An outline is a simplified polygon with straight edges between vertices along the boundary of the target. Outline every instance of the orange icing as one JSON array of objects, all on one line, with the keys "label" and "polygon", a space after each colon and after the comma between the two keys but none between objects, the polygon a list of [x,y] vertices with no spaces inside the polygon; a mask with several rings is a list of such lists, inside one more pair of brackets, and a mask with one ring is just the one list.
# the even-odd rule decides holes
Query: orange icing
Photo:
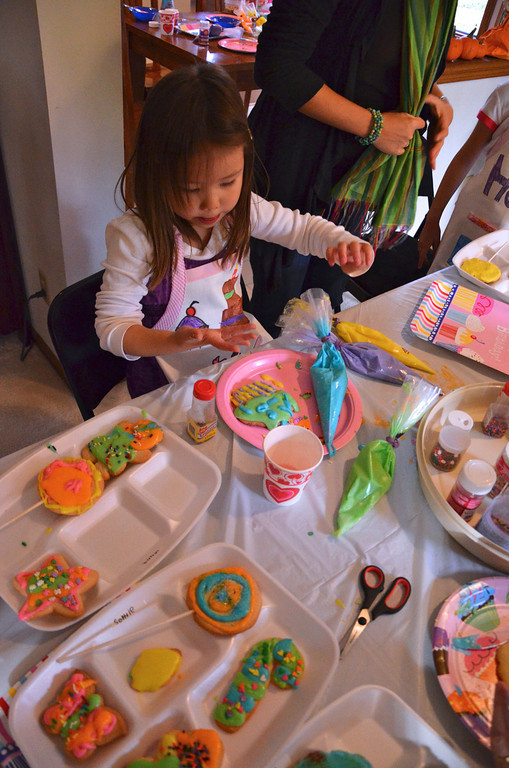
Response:
[{"label": "orange icing", "polygon": [[95,749],[99,740],[113,730],[117,721],[116,717],[110,710],[99,708],[94,710],[90,713],[86,722],[78,729],[69,733],[65,743],[65,747],[66,751],[71,752],[78,758],[83,757],[86,752]]},{"label": "orange icing", "polygon": [[[144,450],[151,449],[163,439],[163,433],[161,428],[153,422],[147,419],[132,424],[127,422],[121,422],[122,429],[135,437],[130,446],[136,450]],[[146,425],[153,425],[148,430]]]},{"label": "orange icing", "polygon": [[91,496],[93,486],[91,472],[85,462],[79,462],[82,466],[78,467],[65,463],[55,462],[45,469],[41,483],[41,487],[51,500],[64,507],[86,504]]}]

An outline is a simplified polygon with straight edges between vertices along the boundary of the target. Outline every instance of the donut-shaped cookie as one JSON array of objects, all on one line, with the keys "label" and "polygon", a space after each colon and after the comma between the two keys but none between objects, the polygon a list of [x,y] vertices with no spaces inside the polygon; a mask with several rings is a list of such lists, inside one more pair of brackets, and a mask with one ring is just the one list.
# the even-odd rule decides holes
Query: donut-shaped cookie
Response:
[{"label": "donut-shaped cookie", "polygon": [[262,602],[259,590],[255,582],[243,569],[234,567],[214,570],[195,577],[188,586],[186,600],[188,607],[194,611],[194,619],[201,626],[214,634],[227,635],[233,635],[245,631],[254,625],[259,615]]},{"label": "donut-shaped cookie", "polygon": [[54,703],[45,710],[41,718],[42,724],[47,733],[61,737],[67,754],[77,760],[84,760],[92,755],[98,747],[108,743],[127,732],[125,721],[120,713],[104,704],[103,697],[96,693],[96,681],[80,670],[76,670],[65,684]]},{"label": "donut-shaped cookie", "polygon": [[293,768],[372,768],[372,764],[366,760],[363,756],[341,750],[335,750],[330,752],[314,751],[309,753],[306,758],[294,765]]},{"label": "donut-shaped cookie", "polygon": [[223,745],[217,732],[211,729],[198,729],[191,731],[184,731],[173,730],[164,734],[160,741],[155,759],[149,758],[142,758],[129,763],[125,768],[220,768],[223,755]]},{"label": "donut-shaped cookie", "polygon": [[43,469],[38,475],[37,484],[38,491],[45,507],[59,514],[71,516],[80,515],[91,507],[101,495],[104,489],[104,479],[92,462],[81,458],[66,457],[54,461]]},{"label": "donut-shaped cookie", "polygon": [[253,713],[259,702],[265,696],[270,680],[281,689],[296,689],[304,672],[304,662],[300,652],[291,639],[270,638],[257,643],[242,660],[240,671],[236,674],[231,685],[223,699],[214,709],[213,716],[219,727],[230,733],[236,732]]}]

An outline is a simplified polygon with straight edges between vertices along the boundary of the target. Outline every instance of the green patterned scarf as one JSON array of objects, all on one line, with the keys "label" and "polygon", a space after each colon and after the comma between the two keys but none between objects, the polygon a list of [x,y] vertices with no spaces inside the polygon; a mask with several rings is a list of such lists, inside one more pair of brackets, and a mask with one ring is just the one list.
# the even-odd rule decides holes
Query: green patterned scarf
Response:
[{"label": "green patterned scarf", "polygon": [[[362,236],[370,240],[374,247],[387,246],[412,226],[415,217],[418,191],[422,177],[426,158],[420,134],[416,131],[404,154],[397,156],[382,153],[373,146],[368,147],[350,171],[333,188],[329,218],[347,228],[355,223],[362,222]],[[449,35],[455,15],[457,0],[406,0],[402,53],[400,110],[415,115],[419,115],[435,80],[437,70],[445,50],[449,43]]]}]

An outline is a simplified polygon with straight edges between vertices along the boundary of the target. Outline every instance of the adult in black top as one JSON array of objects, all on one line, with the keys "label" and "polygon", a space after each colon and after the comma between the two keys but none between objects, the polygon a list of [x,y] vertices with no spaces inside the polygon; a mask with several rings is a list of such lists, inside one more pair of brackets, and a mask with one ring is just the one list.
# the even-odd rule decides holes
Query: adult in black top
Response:
[{"label": "adult in black top", "polygon": [[[270,177],[267,197],[299,211],[327,215],[332,187],[352,166],[365,149],[354,137],[368,135],[373,120],[368,106],[380,110],[384,116],[383,130],[374,147],[390,154],[402,154],[414,132],[426,126],[421,118],[398,112],[400,85],[404,0],[291,0],[275,0],[260,37],[255,64],[255,80],[262,90],[249,119],[257,153]],[[331,268],[324,262],[259,241],[251,241],[251,252],[254,286],[250,309],[272,335],[277,335],[276,321],[288,300],[310,287],[321,287],[329,293],[335,312],[339,309],[346,277],[338,266]],[[452,118],[452,110],[435,85],[428,97],[432,126],[428,131],[429,158],[433,167]],[[262,176],[259,191],[265,193]]]}]

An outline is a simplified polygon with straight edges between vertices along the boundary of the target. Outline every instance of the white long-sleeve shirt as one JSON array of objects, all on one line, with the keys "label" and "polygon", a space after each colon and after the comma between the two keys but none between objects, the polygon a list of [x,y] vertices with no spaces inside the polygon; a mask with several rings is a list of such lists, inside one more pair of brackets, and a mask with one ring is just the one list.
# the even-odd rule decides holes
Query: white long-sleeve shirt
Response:
[{"label": "white long-sleeve shirt", "polygon": [[[142,298],[147,294],[152,260],[152,247],[142,222],[135,214],[128,212],[108,224],[106,231],[107,259],[103,263],[105,271],[102,287],[97,297],[95,326],[102,348],[130,360],[138,359],[124,353],[123,338],[128,328],[133,325],[141,325],[143,317]],[[362,242],[359,238],[321,217],[289,210],[277,202],[269,202],[253,193],[251,205],[251,233],[253,237],[278,244],[303,254],[325,258],[327,247],[336,246],[341,242]],[[201,252],[185,244],[185,257],[205,261],[211,258],[221,250],[224,244],[223,229],[220,222],[215,226],[208,244]],[[215,327],[220,327],[220,320]]]}]

